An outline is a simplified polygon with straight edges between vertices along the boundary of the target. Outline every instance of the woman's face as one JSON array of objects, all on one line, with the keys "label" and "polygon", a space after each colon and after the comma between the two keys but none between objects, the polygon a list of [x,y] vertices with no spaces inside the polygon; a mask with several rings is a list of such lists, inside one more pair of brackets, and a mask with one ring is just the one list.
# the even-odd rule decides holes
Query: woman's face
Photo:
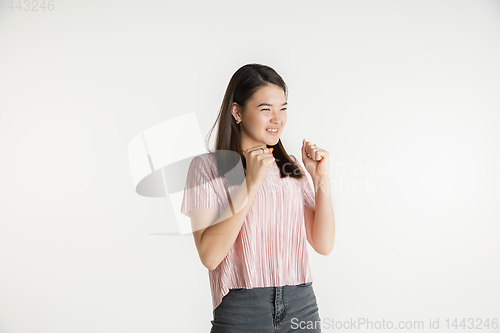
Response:
[{"label": "woman's face", "polygon": [[[283,89],[277,85],[271,84],[257,89],[253,95],[248,101],[245,112],[240,113],[233,103],[233,115],[236,120],[241,120],[240,125],[242,144],[242,150],[245,151],[250,148],[261,145],[276,145],[282,133],[287,121],[287,103]],[[269,129],[278,129],[275,133],[267,131]]]}]

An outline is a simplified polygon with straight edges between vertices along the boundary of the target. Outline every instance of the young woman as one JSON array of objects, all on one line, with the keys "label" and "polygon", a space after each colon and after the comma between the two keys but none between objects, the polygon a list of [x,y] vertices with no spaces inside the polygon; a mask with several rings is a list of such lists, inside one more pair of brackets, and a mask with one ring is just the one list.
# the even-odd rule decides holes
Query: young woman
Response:
[{"label": "young woman", "polygon": [[[287,121],[287,86],[281,77],[270,67],[257,64],[248,64],[236,71],[230,81],[215,125],[219,122],[216,143],[216,151],[195,157],[189,166],[181,212],[190,218],[195,242],[202,264],[208,268],[213,307],[212,333],[247,332],[287,332],[294,331],[321,332],[321,321],[313,287],[306,240],[318,254],[327,255],[332,251],[335,234],[335,225],[329,185],[328,165],[329,153],[304,140],[301,148],[302,160],[314,183],[314,191],[311,187],[302,167],[295,156],[288,155],[280,139]],[[235,165],[243,165],[243,171],[239,177],[234,175]]]}]

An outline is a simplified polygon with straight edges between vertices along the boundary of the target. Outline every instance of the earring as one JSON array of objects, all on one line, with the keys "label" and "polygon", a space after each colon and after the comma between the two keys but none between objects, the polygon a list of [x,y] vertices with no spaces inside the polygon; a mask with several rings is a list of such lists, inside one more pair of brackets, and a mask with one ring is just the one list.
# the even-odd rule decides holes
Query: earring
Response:
[{"label": "earring", "polygon": [[240,120],[241,121],[236,121],[236,124],[238,124],[242,121]]}]

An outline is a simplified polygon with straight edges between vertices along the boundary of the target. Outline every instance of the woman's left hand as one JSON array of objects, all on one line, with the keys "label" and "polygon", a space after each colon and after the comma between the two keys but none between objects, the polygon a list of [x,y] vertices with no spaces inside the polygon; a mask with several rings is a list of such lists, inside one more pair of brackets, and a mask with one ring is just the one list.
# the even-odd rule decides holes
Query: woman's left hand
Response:
[{"label": "woman's left hand", "polygon": [[313,180],[328,177],[329,164],[329,154],[326,150],[316,147],[316,145],[309,142],[303,139],[302,154],[302,160],[306,169],[309,173]]}]

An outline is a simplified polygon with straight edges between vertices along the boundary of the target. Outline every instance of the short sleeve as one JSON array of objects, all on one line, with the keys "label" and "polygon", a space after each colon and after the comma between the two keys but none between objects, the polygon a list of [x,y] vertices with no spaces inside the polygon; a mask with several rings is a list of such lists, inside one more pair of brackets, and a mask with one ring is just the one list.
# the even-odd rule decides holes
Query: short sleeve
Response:
[{"label": "short sleeve", "polygon": [[203,208],[210,208],[218,210],[218,197],[214,188],[213,181],[214,177],[209,165],[208,156],[199,155],[195,157],[191,162],[187,173],[186,182],[183,199],[181,206],[181,213],[189,217],[192,210]]},{"label": "short sleeve", "polygon": [[315,205],[315,192],[309,181],[307,177],[307,173],[298,160],[294,155],[289,155],[299,167],[304,174],[303,178],[298,181],[300,181],[303,192],[304,206],[304,211],[311,206]]}]

